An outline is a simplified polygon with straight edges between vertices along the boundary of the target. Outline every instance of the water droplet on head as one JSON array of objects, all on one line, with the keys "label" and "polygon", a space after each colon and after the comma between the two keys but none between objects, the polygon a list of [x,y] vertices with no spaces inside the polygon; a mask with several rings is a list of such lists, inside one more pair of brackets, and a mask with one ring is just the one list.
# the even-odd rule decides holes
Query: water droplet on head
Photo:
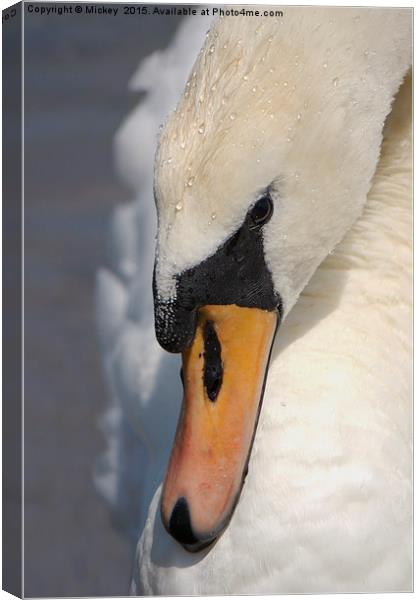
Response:
[{"label": "water droplet on head", "polygon": [[274,73],[275,70],[272,66],[269,70],[270,73]]},{"label": "water droplet on head", "polygon": [[335,77],[332,82],[333,82],[334,87],[337,87],[339,82],[339,78],[337,77]]},{"label": "water droplet on head", "polygon": [[301,120],[301,113],[298,113],[297,116],[297,121]]},{"label": "water droplet on head", "polygon": [[267,43],[272,43],[273,39],[273,38],[274,37],[270,36],[267,41],[269,42]]},{"label": "water droplet on head", "polygon": [[201,134],[203,134],[205,130],[205,125],[203,122],[198,128],[198,132]]},{"label": "water droplet on head", "polygon": [[210,89],[213,93],[216,89],[216,84],[213,84]]},{"label": "water droplet on head", "polygon": [[183,209],[183,204],[180,202],[178,202],[175,207],[175,210],[179,212],[180,211]]},{"label": "water droplet on head", "polygon": [[284,87],[287,87],[288,86],[288,82],[286,81],[283,82]]},{"label": "water droplet on head", "polygon": [[215,212],[213,214],[212,212],[211,219],[214,220],[215,220],[217,216]]},{"label": "water droplet on head", "polygon": [[189,178],[187,182],[187,186],[189,187],[193,187],[192,186],[194,182],[194,178],[193,176]]},{"label": "water droplet on head", "polygon": [[269,115],[271,119],[274,119],[275,117],[274,113],[270,113],[270,115]]},{"label": "water droplet on head", "polygon": [[252,91],[254,94],[257,90],[257,88],[255,85],[252,89]]},{"label": "water droplet on head", "polygon": [[215,49],[215,48],[214,44],[211,44],[209,48],[209,52],[210,54],[214,53]]},{"label": "water droplet on head", "polygon": [[324,62],[322,66],[323,66],[324,70],[325,69],[328,67],[328,63],[326,62]]},{"label": "water droplet on head", "polygon": [[235,120],[237,116],[237,114],[233,112],[233,113],[230,114],[230,120]]},{"label": "water droplet on head", "polygon": [[183,149],[185,149],[186,144],[184,143],[186,142],[181,142],[180,144],[180,148]]},{"label": "water droplet on head", "polygon": [[167,160],[167,163],[170,164],[172,163],[172,159],[170,156]]}]

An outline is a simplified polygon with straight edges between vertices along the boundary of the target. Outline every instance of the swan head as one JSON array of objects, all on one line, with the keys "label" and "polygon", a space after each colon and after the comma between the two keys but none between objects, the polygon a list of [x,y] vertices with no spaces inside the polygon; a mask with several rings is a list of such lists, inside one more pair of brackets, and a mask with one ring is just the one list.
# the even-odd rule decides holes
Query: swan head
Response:
[{"label": "swan head", "polygon": [[[169,117],[161,133],[155,164],[155,197],[158,215],[158,232],[154,278],[155,322],[158,341],[167,351],[182,352],[183,406],[162,493],[161,510],[164,526],[187,550],[197,551],[214,542],[227,526],[239,497],[246,473],[259,413],[272,343],[277,329],[318,265],[342,238],[361,211],[379,153],[382,123],[392,100],[372,97],[368,86],[353,86],[347,74],[354,69],[353,57],[328,55],[328,40],[323,31],[313,32],[313,12],[298,12],[298,26],[293,32],[293,45],[276,19],[225,18],[218,21],[209,33],[176,110]],[[333,27],[350,40],[353,35],[341,9]],[[366,124],[371,110],[383,115],[374,126]],[[371,78],[371,70],[357,65],[360,77]],[[316,53],[311,52],[306,27],[315,43]]]}]

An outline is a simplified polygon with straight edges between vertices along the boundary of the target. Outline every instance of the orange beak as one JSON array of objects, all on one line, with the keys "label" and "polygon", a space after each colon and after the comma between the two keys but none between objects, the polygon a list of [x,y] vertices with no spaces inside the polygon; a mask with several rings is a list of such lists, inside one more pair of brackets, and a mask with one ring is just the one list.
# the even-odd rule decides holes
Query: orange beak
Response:
[{"label": "orange beak", "polygon": [[214,542],[226,527],[232,515],[243,485],[258,419],[270,353],[278,321],[278,312],[252,308],[243,308],[233,305],[223,306],[207,305],[200,309],[193,344],[182,354],[184,390],[183,404],[162,494],[161,511],[163,522],[168,532],[188,550],[195,552]]}]

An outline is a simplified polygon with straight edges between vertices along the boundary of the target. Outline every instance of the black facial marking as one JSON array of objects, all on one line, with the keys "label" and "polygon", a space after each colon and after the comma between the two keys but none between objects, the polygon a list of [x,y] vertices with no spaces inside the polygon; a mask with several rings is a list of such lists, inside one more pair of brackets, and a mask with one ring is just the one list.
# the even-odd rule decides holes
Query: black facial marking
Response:
[{"label": "black facial marking", "polygon": [[280,296],[275,292],[271,275],[265,262],[263,242],[263,226],[270,218],[273,212],[273,203],[267,191],[249,211],[241,227],[219,247],[215,253],[196,266],[181,273],[176,279],[176,300],[170,303],[160,300],[154,279],[153,286],[155,302],[155,325],[157,340],[164,349],[171,352],[181,352],[191,344],[194,336],[197,319],[197,308],[209,304],[218,305],[227,305],[232,304],[243,307],[252,307],[268,310],[278,309],[282,314],[282,304]]},{"label": "black facial marking", "polygon": [[213,402],[215,402],[222,384],[223,372],[223,367],[221,359],[221,346],[217,335],[213,325],[211,322],[206,322],[204,329],[204,345],[205,349],[204,354],[204,383],[208,397]]}]

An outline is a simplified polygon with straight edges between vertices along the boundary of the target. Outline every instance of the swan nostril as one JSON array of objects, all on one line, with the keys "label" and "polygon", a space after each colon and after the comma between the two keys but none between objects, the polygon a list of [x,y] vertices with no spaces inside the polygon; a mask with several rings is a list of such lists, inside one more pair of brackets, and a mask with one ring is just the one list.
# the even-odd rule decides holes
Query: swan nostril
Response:
[{"label": "swan nostril", "polygon": [[204,384],[210,401],[215,402],[221,387],[223,378],[223,367],[221,357],[221,346],[215,329],[212,323],[208,321],[205,325],[204,332],[204,343],[205,347],[204,356]]},{"label": "swan nostril", "polygon": [[169,533],[179,542],[184,545],[196,545],[199,541],[195,536],[192,530],[190,515],[188,504],[185,498],[181,496],[178,500],[172,512],[169,524]]}]

